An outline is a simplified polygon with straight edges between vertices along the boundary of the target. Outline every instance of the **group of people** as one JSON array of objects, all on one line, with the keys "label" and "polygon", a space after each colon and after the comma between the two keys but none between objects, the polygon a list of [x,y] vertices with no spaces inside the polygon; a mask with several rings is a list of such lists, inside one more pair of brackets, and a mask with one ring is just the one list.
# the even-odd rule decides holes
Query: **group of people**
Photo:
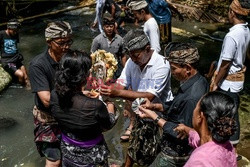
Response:
[{"label": "group of people", "polygon": [[[102,18],[102,32],[93,40],[90,52],[94,52],[100,48],[114,54],[118,62],[118,69],[114,76],[114,82],[100,85],[100,96],[110,97],[102,101],[85,88],[87,82],[92,82],[87,78],[91,75],[90,69],[92,64],[90,56],[87,52],[69,49],[72,43],[72,30],[70,24],[64,21],[50,22],[45,30],[45,37],[48,47],[44,52],[36,56],[30,63],[28,72],[32,91],[35,95],[35,104],[33,111],[35,128],[34,132],[36,145],[40,155],[46,157],[46,167],[69,166],[108,166],[108,156],[110,152],[107,146],[103,133],[116,125],[116,109],[112,97],[126,99],[132,121],[128,127],[132,134],[127,134],[129,142],[124,166],[129,167],[136,163],[141,166],[224,166],[228,167],[237,166],[236,146],[239,141],[240,128],[238,111],[239,103],[239,92],[243,89],[245,70],[244,62],[248,51],[250,40],[250,33],[246,19],[250,12],[250,2],[243,0],[234,0],[229,7],[228,17],[233,26],[225,37],[217,67],[210,83],[199,73],[198,66],[200,58],[197,47],[189,43],[175,42],[169,42],[162,52],[164,56],[160,54],[161,49],[160,42],[161,35],[158,24],[171,22],[171,16],[169,22],[157,22],[157,15],[161,21],[160,14],[165,13],[159,5],[165,6],[167,1],[147,0],[131,0],[127,4],[137,20],[145,22],[143,29],[130,30],[123,38],[115,32],[116,22],[114,18]],[[180,83],[177,93],[173,95],[171,88],[171,76]],[[7,53],[7,48],[7,41],[1,42],[1,53]],[[7,68],[13,67],[7,64]]]}]

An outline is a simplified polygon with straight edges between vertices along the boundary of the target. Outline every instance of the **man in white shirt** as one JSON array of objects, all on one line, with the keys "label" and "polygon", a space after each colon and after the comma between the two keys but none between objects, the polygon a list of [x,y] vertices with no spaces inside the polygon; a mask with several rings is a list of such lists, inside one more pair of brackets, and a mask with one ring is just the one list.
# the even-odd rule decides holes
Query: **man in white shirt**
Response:
[{"label": "man in white shirt", "polygon": [[[126,63],[121,75],[115,84],[110,86],[102,85],[101,88],[101,94],[112,97],[118,97],[133,101],[137,98],[147,98],[151,101],[160,101],[163,103],[167,103],[173,99],[171,90],[170,89],[170,65],[168,61],[163,59],[165,58],[160,55],[155,51],[151,49],[148,38],[142,30],[130,30],[124,37],[124,49],[129,56],[130,57]],[[147,166],[152,163],[158,153],[157,150],[159,142],[157,139],[158,135],[158,127],[151,120],[147,120],[141,119],[137,116],[136,122],[132,130],[130,144],[128,148],[128,153],[126,159],[125,166],[132,166],[135,161],[140,165],[145,165]],[[128,90],[129,87],[132,90]]]},{"label": "man in white shirt", "polygon": [[157,22],[154,17],[150,14],[148,7],[148,3],[144,0],[136,0],[129,2],[128,6],[132,11],[135,17],[138,21],[144,21],[143,30],[148,37],[150,41],[151,48],[155,50],[155,51],[159,53],[161,49],[160,44],[160,33],[159,28]]},{"label": "man in white shirt", "polygon": [[[238,94],[243,88],[244,80],[246,68],[244,65],[245,60],[250,41],[250,32],[248,27],[248,23],[246,21],[247,17],[250,13],[250,2],[243,0],[235,0],[231,3],[228,14],[229,20],[233,25],[233,26],[227,34],[224,39],[221,53],[217,69],[211,83],[210,88],[211,91],[220,90],[228,94],[233,97],[238,108],[240,103]],[[230,138],[231,144],[235,145],[239,142],[240,128],[239,122],[238,113],[235,119],[238,125],[238,130],[235,135]]]}]

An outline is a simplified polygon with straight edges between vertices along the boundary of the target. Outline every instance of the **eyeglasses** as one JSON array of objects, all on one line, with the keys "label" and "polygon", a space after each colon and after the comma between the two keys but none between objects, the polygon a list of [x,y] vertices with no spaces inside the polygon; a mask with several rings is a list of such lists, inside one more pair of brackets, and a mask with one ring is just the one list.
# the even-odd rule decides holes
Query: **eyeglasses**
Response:
[{"label": "eyeglasses", "polygon": [[55,43],[60,47],[62,48],[66,46],[72,45],[73,41],[71,38],[70,40],[66,41],[58,42],[54,40],[52,41]]}]

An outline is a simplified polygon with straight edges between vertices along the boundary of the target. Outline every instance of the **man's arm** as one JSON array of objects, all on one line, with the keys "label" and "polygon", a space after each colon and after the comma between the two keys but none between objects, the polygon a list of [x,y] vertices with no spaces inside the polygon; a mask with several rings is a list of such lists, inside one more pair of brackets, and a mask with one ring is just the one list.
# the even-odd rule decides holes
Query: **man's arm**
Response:
[{"label": "man's arm", "polygon": [[212,90],[214,91],[218,89],[218,85],[227,75],[229,70],[232,63],[232,61],[230,61],[222,60],[222,62],[217,75],[215,78],[213,88]]},{"label": "man's arm", "polygon": [[99,44],[97,39],[96,38],[98,37],[94,38],[91,46],[91,51],[92,53],[99,49]]},{"label": "man's arm", "polygon": [[115,7],[114,3],[112,3],[111,8],[111,15],[114,20],[115,18]]},{"label": "man's arm", "polygon": [[110,86],[104,85],[101,86],[101,94],[104,95],[112,97],[118,97],[133,101],[134,100],[137,98],[148,98],[150,100],[154,100],[152,99],[156,96],[151,93],[145,92],[140,92],[129,90],[125,90],[125,87],[116,83]]},{"label": "man's arm", "polygon": [[37,93],[41,101],[46,108],[48,108],[50,104],[50,91],[41,91],[37,92]]}]

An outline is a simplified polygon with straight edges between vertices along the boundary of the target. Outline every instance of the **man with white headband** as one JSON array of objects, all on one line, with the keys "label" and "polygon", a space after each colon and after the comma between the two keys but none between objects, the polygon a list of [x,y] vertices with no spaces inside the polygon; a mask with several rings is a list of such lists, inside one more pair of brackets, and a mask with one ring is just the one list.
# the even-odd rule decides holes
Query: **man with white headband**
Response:
[{"label": "man with white headband", "polygon": [[0,53],[1,59],[1,63],[4,69],[13,77],[17,77],[18,81],[22,84],[26,86],[26,88],[30,88],[30,83],[28,78],[26,69],[22,62],[23,58],[22,54],[19,53],[18,46],[17,46],[19,42],[19,29],[21,24],[20,23],[17,19],[11,19],[7,24],[7,29],[2,31],[0,31],[0,49],[1,55]]},{"label": "man with white headband", "polygon": [[42,157],[45,156],[46,160],[46,167],[57,167],[61,165],[60,137],[60,131],[55,120],[50,114],[50,93],[54,87],[54,78],[55,72],[59,62],[64,54],[68,52],[70,47],[73,42],[71,38],[72,32],[71,26],[67,22],[63,21],[50,22],[45,30],[45,37],[49,48],[42,53],[37,56],[31,61],[29,69],[29,76],[30,76],[32,92],[35,93],[35,105],[33,111],[35,128],[34,132],[35,136],[35,142],[37,146],[38,151]]},{"label": "man with white headband", "polygon": [[[238,109],[240,101],[238,93],[243,89],[246,67],[244,66],[245,58],[246,60],[247,50],[249,53],[250,34],[249,27],[248,29],[247,17],[250,13],[250,0],[234,0],[231,4],[229,8],[228,16],[229,18],[229,22],[233,24],[233,26],[227,34],[224,39],[218,65],[211,82],[210,89],[212,91],[219,90],[230,95],[230,96],[234,98],[237,107]],[[238,128],[235,135],[231,136],[230,141],[235,147],[239,142],[240,133],[239,118],[238,112],[237,111],[235,118]]]},{"label": "man with white headband", "polygon": [[128,1],[128,6],[132,11],[135,17],[138,21],[144,21],[143,30],[149,39],[150,40],[150,44],[152,49],[159,53],[161,51],[160,42],[160,33],[158,25],[155,19],[151,14],[148,7],[148,3],[144,0],[133,0],[129,2]]}]

